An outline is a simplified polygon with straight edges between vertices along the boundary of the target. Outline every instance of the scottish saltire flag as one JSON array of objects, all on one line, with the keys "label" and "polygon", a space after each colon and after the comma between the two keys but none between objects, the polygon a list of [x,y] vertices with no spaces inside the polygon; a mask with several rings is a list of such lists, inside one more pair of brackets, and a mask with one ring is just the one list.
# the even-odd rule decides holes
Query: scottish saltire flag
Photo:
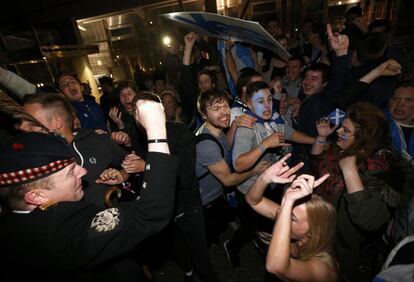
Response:
[{"label": "scottish saltire flag", "polygon": [[236,63],[237,71],[240,72],[240,70],[246,67],[251,67],[249,68],[255,69],[255,63],[252,57],[251,50],[250,48],[242,46],[242,45],[236,43],[234,47],[232,49],[232,53],[235,63]]},{"label": "scottish saltire flag", "polygon": [[330,121],[330,123],[334,125],[335,126],[339,126],[342,122],[345,117],[345,112],[337,108],[329,114],[328,117]]},{"label": "scottish saltire flag", "polygon": [[220,58],[224,67],[225,71],[226,79],[229,91],[232,96],[233,97],[237,97],[237,91],[236,86],[228,70],[226,63],[226,59],[225,44],[223,40],[217,40],[219,55],[220,53]]},{"label": "scottish saltire flag", "polygon": [[[251,55],[251,50],[248,48],[236,43],[232,49],[232,55],[236,65],[237,70],[239,73],[242,68],[249,67],[255,69],[255,63]],[[237,97],[237,91],[236,86],[234,82],[231,77],[230,73],[228,71],[226,63],[226,59],[225,44],[223,40],[218,40],[218,48],[221,60],[226,72],[226,78],[230,93],[233,97]]]},{"label": "scottish saltire flag", "polygon": [[194,11],[190,12],[177,12],[161,15],[164,18],[175,22],[194,32],[223,40],[229,40],[250,43],[273,51],[278,54],[278,56],[287,61],[291,55],[257,22],[250,21],[211,13],[203,12]]}]

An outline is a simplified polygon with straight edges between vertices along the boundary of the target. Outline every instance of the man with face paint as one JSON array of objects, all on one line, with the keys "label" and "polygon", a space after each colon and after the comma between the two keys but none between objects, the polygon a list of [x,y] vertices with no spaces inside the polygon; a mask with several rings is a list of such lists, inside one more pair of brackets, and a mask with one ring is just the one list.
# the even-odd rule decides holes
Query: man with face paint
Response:
[{"label": "man with face paint", "polygon": [[247,110],[248,106],[246,104],[246,93],[247,85],[253,82],[258,81],[264,81],[263,75],[251,68],[247,67],[240,70],[240,74],[236,81],[237,81],[237,96],[234,100],[231,109],[230,123],[230,127],[227,132],[227,140],[229,144],[233,144],[236,131],[239,126],[244,127],[251,128],[255,122],[255,118],[249,115],[245,114]]},{"label": "man with face paint", "polygon": [[[260,161],[265,161],[271,163],[276,162],[281,156],[282,152],[276,148],[288,146],[284,140],[291,140],[298,143],[313,144],[316,139],[295,130],[286,124],[278,112],[273,113],[272,106],[272,96],[267,84],[261,81],[256,81],[247,86],[246,95],[246,103],[248,107],[246,114],[254,117],[256,121],[252,128],[242,127],[237,128],[236,134],[234,139],[233,154],[233,165],[237,172],[243,172],[250,171],[255,164]],[[260,219],[257,215],[244,200],[244,196],[259,176],[252,176],[237,186],[237,197],[239,203],[242,225],[235,233],[232,240],[226,243],[225,247],[230,261],[233,266],[238,266],[240,262],[237,254],[241,248],[253,239],[257,223]]]},{"label": "man with face paint", "polygon": [[[247,88],[246,93],[246,100],[248,108],[246,113],[256,119],[256,122],[252,128],[238,128],[235,138],[233,152],[233,164],[236,170],[240,172],[245,171],[250,169],[254,163],[261,159],[268,161],[275,161],[278,156],[272,150],[272,148],[287,146],[290,144],[285,144],[284,140],[290,140],[297,143],[312,144],[315,139],[300,132],[286,125],[279,113],[272,110],[273,102],[271,93],[266,83],[259,81],[251,83]],[[242,193],[246,193],[252,183],[249,179],[238,188]]]}]

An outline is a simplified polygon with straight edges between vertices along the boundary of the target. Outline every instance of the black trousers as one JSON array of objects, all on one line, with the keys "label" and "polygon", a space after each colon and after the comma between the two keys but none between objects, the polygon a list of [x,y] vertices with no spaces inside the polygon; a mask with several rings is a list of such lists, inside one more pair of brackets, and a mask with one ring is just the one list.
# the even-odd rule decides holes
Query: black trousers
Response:
[{"label": "black trousers", "polygon": [[[238,253],[242,247],[243,247],[253,240],[256,236],[256,231],[258,230],[271,232],[274,222],[262,216],[252,209],[245,199],[245,195],[237,190],[236,193],[236,197],[238,204],[237,214],[238,214],[241,224],[239,228],[235,232],[228,246],[233,252]],[[268,190],[265,196],[270,196]]]},{"label": "black trousers", "polygon": [[212,243],[220,244],[219,235],[227,230],[230,214],[230,210],[226,199],[224,195],[223,195],[204,206],[203,207],[205,222],[205,226],[207,242],[207,246],[210,247]]},{"label": "black trousers", "polygon": [[194,269],[201,281],[218,281],[218,276],[214,266],[209,256],[206,239],[202,206],[199,205],[195,207],[187,210],[182,214],[178,215],[175,220],[174,227],[174,236],[171,254],[173,258],[182,268],[186,273]]}]

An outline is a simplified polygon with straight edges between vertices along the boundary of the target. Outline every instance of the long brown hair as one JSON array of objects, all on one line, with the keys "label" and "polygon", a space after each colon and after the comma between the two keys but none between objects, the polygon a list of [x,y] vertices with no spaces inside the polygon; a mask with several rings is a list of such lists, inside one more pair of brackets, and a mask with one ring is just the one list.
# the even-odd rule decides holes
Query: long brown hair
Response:
[{"label": "long brown hair", "polygon": [[389,133],[389,124],[383,113],[377,108],[366,102],[359,102],[347,108],[346,117],[350,119],[354,125],[355,129],[354,137],[355,136],[353,144],[347,150],[343,151],[340,159],[353,155],[357,156],[357,163],[358,163],[372,156],[380,150],[387,150],[391,151],[392,145]]}]

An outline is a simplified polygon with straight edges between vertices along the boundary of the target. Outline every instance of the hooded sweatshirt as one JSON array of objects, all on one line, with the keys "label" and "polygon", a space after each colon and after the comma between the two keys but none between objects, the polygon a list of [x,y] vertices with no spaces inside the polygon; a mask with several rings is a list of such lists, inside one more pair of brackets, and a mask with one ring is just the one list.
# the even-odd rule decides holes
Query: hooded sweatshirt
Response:
[{"label": "hooded sweatshirt", "polygon": [[103,171],[108,168],[113,168],[120,169],[123,160],[127,154],[121,147],[111,140],[109,136],[105,134],[96,134],[92,129],[81,128],[76,134],[74,139],[71,145],[77,164],[87,169],[87,173],[83,178],[83,187],[85,191],[85,200],[96,204],[100,206],[104,206],[104,196],[109,187],[103,184],[94,183]]}]

